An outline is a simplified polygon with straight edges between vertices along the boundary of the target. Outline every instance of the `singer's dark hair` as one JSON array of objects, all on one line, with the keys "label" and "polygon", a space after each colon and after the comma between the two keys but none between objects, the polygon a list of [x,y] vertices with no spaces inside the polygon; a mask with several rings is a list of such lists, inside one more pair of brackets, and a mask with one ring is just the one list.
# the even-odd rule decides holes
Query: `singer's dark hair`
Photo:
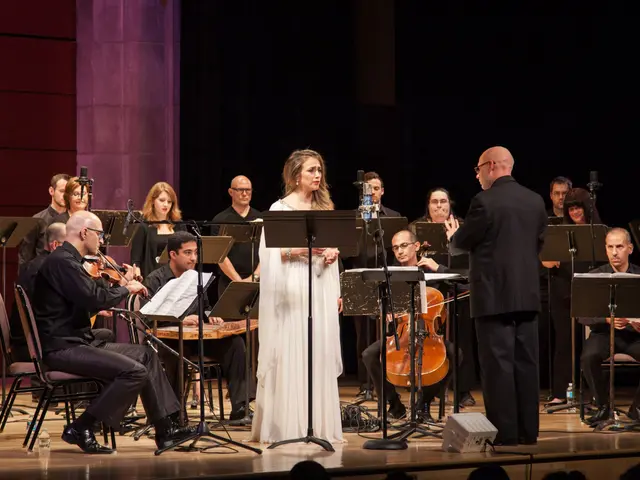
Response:
[{"label": "singer's dark hair", "polygon": [[[573,224],[575,223],[571,218],[569,214],[569,209],[572,207],[580,207],[583,209],[586,223],[591,223],[591,208],[592,201],[588,191],[581,188],[573,188],[566,195],[563,206],[563,215],[565,224]],[[597,208],[594,203],[593,208],[593,224],[602,224]]]},{"label": "singer's dark hair", "polygon": [[569,178],[562,176],[556,176],[550,183],[550,191],[552,191],[555,184],[556,185],[566,185],[569,189],[573,188],[572,182]]},{"label": "singer's dark hair", "polygon": [[188,232],[182,231],[176,231],[173,235],[169,237],[167,245],[167,252],[178,252],[182,247],[185,243],[192,242],[196,242],[196,237],[192,234]]},{"label": "singer's dark hair", "polygon": [[55,175],[51,178],[50,185],[54,190],[56,189],[58,182],[62,180],[67,181],[70,179],[70,175],[61,173]]},{"label": "singer's dark hair", "polygon": [[367,182],[374,179],[378,179],[381,183],[381,187],[384,188],[384,183],[382,179],[379,174],[373,171],[371,171],[364,174],[364,181]]}]

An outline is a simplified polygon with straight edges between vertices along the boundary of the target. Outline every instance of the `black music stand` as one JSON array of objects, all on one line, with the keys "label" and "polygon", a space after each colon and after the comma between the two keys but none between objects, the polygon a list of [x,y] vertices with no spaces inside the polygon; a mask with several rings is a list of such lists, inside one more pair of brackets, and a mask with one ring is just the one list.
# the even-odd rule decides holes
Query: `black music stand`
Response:
[{"label": "black music stand", "polygon": [[[229,237],[202,237],[197,228],[197,223],[193,222],[198,252],[198,263],[197,267],[198,275],[197,309],[199,318],[198,325],[198,368],[200,372],[204,372],[204,353],[203,334],[205,318],[204,303],[204,296],[203,273],[202,268],[204,263],[213,264],[222,263],[233,243],[233,239]],[[205,449],[194,447],[199,440],[207,440],[221,445],[229,443],[261,455],[262,451],[253,447],[221,437],[211,432],[206,422],[205,411],[205,401],[200,402],[200,418],[195,433],[182,439],[171,445],[155,451],[155,455],[159,455],[168,450],[174,449],[191,440],[191,444],[187,447],[188,451],[196,450],[202,451]],[[205,399],[204,382],[200,381],[200,398]]]},{"label": "black music stand", "polygon": [[[592,230],[591,225],[549,225],[546,230],[543,247],[539,256],[541,261],[571,262],[571,270],[572,282],[575,272],[575,262],[592,262],[594,258],[596,262],[608,262],[605,249],[605,239],[608,227],[604,225],[594,225]],[[573,389],[577,386],[576,367],[576,347],[575,340],[576,326],[575,317],[571,317],[571,367]],[[567,399],[568,403],[549,407],[545,413],[553,413],[565,410],[571,410],[580,406],[580,418],[584,418],[583,404],[582,399],[576,405],[575,396],[572,402]],[[582,394],[582,386],[580,381],[580,397]]]},{"label": "black music stand", "polygon": [[[405,217],[390,217],[380,216],[379,211],[376,218],[372,218],[369,223],[360,217],[356,217],[356,228],[358,239],[357,248],[352,251],[342,252],[344,257],[354,256],[359,257],[359,262],[362,267],[369,267],[369,259],[373,258],[373,268],[378,268],[381,253],[380,248],[379,229],[382,229],[382,245],[391,245],[393,236],[399,231],[408,229],[408,219]],[[363,398],[353,404],[359,405],[367,401],[373,401],[373,386],[369,378]],[[371,323],[368,318],[365,322],[365,333],[367,340],[371,338]],[[379,308],[371,317],[375,317],[381,313]],[[374,222],[374,229],[369,224],[370,222]],[[373,257],[369,257],[369,252],[373,252]]]},{"label": "black music stand", "polygon": [[267,449],[273,449],[281,445],[296,443],[313,443],[328,451],[336,451],[328,441],[314,436],[313,425],[313,276],[312,248],[343,248],[354,247],[358,241],[354,234],[356,220],[352,211],[269,211],[264,214],[263,220],[264,224],[265,244],[267,248],[308,248],[308,358],[308,422],[307,435],[301,438],[285,440],[271,444]]},{"label": "black music stand", "polygon": [[134,236],[139,228],[139,224],[132,223],[128,225],[125,233],[125,225],[128,214],[128,210],[92,210],[92,213],[99,217],[103,225],[104,237],[104,245],[107,250],[110,246],[117,247],[129,247]]},{"label": "black music stand", "polygon": [[448,246],[448,241],[444,224],[429,222],[419,221],[414,223],[415,233],[418,240],[422,245],[426,247],[426,253],[429,255],[441,254],[446,255],[450,258]]},{"label": "black music stand", "polygon": [[572,294],[571,311],[572,317],[611,318],[609,342],[610,353],[609,360],[609,418],[595,425],[595,431],[612,431],[626,430],[638,426],[635,424],[630,426],[619,423],[615,417],[614,380],[615,331],[614,324],[616,318],[640,318],[640,306],[637,301],[640,296],[640,275],[594,273],[596,274],[575,274],[572,283]]},{"label": "black music stand", "polygon": [[245,364],[245,417],[236,421],[230,421],[229,424],[233,426],[251,426],[252,420],[249,415],[250,411],[249,407],[250,403],[249,393],[250,387],[253,382],[253,377],[251,373],[249,353],[250,355],[251,335],[251,319],[258,319],[259,313],[258,303],[259,299],[259,283],[253,282],[240,282],[232,281],[227,287],[212,310],[210,316],[233,320],[246,319],[246,327]]},{"label": "black music stand", "polygon": [[[6,248],[16,248],[23,239],[39,226],[41,219],[33,217],[0,217],[0,246],[2,249],[2,297],[4,302],[6,299]],[[4,404],[6,396],[5,384],[6,382],[6,362],[2,361],[2,403]]]},{"label": "black music stand", "polygon": [[255,281],[254,274],[257,265],[256,264],[255,251],[261,237],[262,227],[262,221],[252,221],[245,224],[219,223],[220,227],[217,234],[219,236],[226,236],[234,238],[234,244],[241,243],[251,243],[251,273],[252,281]]}]

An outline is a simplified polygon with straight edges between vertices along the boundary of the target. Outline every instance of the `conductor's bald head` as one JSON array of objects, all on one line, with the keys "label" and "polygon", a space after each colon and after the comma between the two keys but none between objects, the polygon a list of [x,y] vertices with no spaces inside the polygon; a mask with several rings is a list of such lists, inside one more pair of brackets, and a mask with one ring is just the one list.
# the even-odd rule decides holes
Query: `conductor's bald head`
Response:
[{"label": "conductor's bald head", "polygon": [[484,151],[480,157],[475,168],[476,172],[476,177],[479,181],[483,189],[486,190],[492,186],[495,180],[503,176],[511,175],[514,164],[514,160],[509,150],[501,146],[494,146]]},{"label": "conductor's bald head", "polygon": [[67,231],[66,240],[77,248],[82,256],[87,255],[96,255],[102,241],[103,234],[101,220],[95,214],[85,211],[79,211],[70,216],[66,226]]}]

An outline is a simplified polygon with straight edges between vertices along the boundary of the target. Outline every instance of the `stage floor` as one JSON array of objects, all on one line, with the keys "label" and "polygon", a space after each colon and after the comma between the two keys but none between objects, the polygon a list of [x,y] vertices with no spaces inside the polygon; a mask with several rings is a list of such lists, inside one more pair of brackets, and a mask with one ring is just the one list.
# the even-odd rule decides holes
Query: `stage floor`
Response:
[{"label": "stage floor", "polygon": [[[334,477],[385,478],[383,471],[405,471],[419,478],[465,479],[477,464],[497,463],[503,465],[512,479],[538,479],[552,471],[577,469],[593,479],[613,479],[640,461],[640,433],[596,433],[580,423],[578,414],[570,413],[541,414],[541,435],[537,446],[496,448],[496,452],[459,454],[439,451],[441,442],[438,438],[412,439],[406,451],[385,451],[363,450],[362,445],[367,438],[379,438],[379,433],[345,433],[346,443],[335,446],[335,453],[329,453],[314,445],[295,444],[264,451],[259,455],[241,449],[236,452],[225,447],[214,448],[206,452],[167,452],[158,457],[153,454],[155,445],[152,439],[145,437],[136,442],[130,435],[116,437],[118,453],[108,456],[89,456],[60,440],[64,419],[51,411],[45,424],[52,437],[51,451],[42,453],[35,449],[30,455],[21,446],[29,415],[17,415],[11,418],[0,438],[0,478],[39,478],[58,479],[91,478],[164,479],[187,478],[286,478],[286,474],[298,461],[314,460],[325,466]],[[341,386],[341,400],[346,403],[353,402],[357,388]],[[228,432],[235,441],[244,441],[248,436],[248,429],[229,428]],[[19,398],[18,402],[32,414],[34,405],[26,395]],[[474,393],[478,405],[461,411],[483,411],[481,393]],[[216,435],[227,436],[223,429],[215,429]],[[373,413],[376,407],[372,403],[367,405]],[[188,414],[195,416],[199,410],[190,410]],[[402,392],[403,399],[408,400],[408,393]]]}]

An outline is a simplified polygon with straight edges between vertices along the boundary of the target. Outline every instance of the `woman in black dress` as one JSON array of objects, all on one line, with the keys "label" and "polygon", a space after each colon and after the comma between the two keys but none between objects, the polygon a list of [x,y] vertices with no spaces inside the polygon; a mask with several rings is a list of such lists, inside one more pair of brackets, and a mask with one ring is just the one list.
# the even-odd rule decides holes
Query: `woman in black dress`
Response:
[{"label": "woman in black dress", "polygon": [[[183,226],[175,226],[171,223],[148,225],[141,224],[132,241],[131,254],[131,264],[139,267],[144,278],[159,267],[158,261],[170,238],[176,230],[184,230]],[[162,221],[175,222],[181,220],[181,212],[178,205],[177,195],[172,187],[167,182],[157,182],[150,190],[146,198],[142,211],[143,218],[148,221]]]}]

